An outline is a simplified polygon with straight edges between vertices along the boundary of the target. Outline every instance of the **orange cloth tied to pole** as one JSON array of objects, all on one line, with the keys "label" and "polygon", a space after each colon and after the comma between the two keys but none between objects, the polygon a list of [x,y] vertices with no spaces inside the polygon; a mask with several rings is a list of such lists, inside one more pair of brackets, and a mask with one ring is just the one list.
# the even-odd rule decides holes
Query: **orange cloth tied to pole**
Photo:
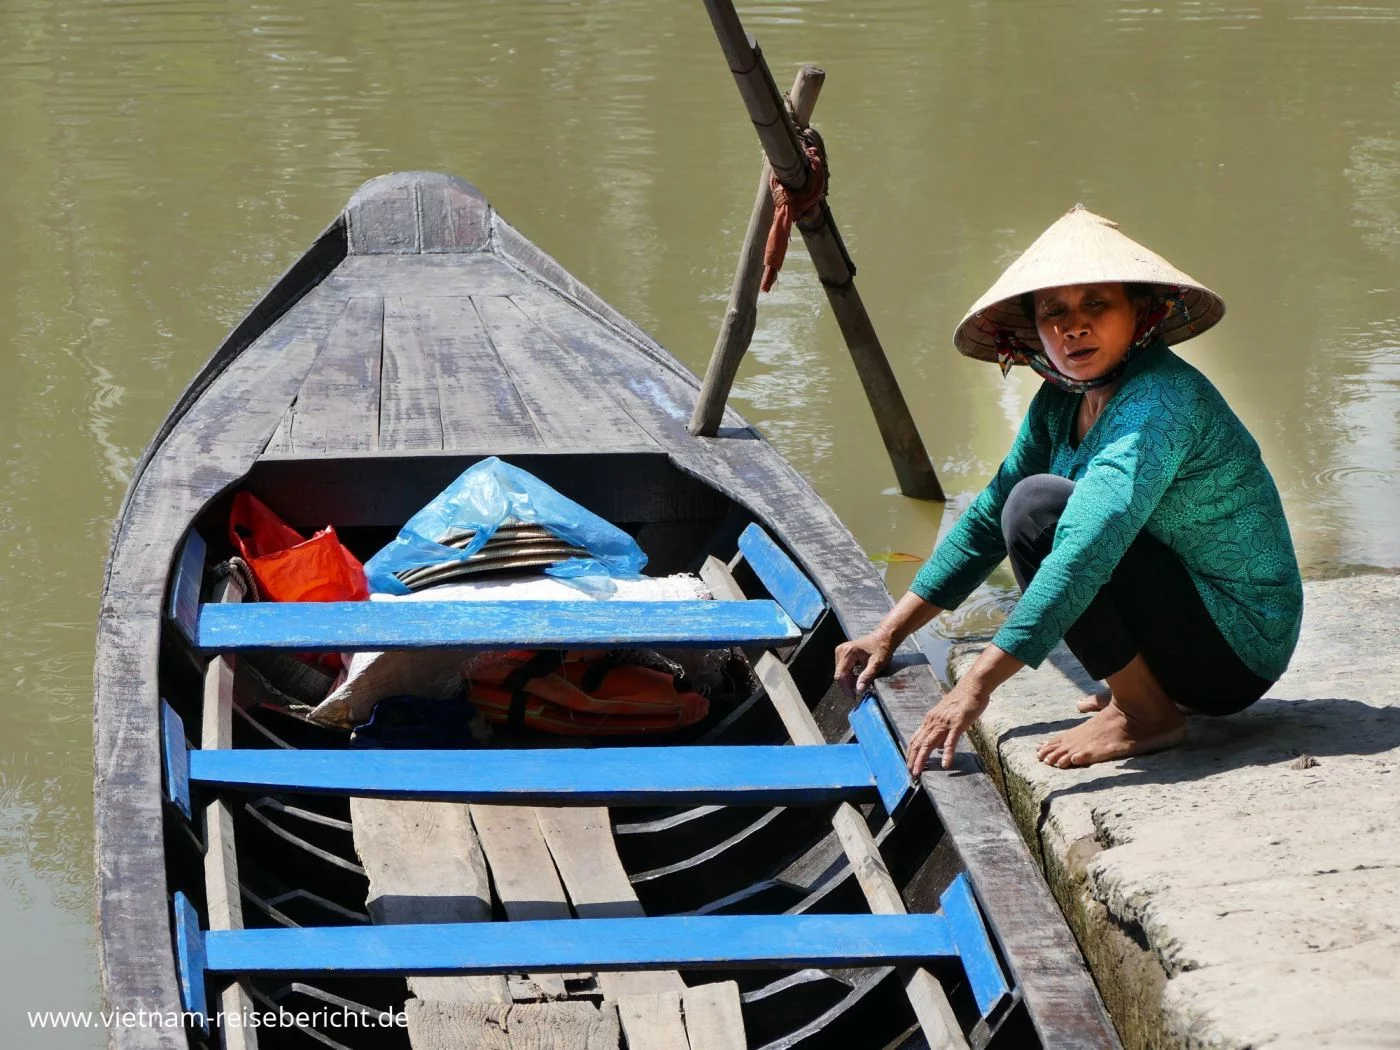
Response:
[{"label": "orange cloth tied to pole", "polygon": [[764,261],[765,265],[760,285],[762,292],[770,291],[784,263],[793,224],[820,204],[826,193],[825,163],[817,144],[804,140],[803,148],[809,160],[810,174],[802,191],[792,191],[782,185],[775,174],[770,176],[770,186],[774,204],[774,214],[765,249]]}]

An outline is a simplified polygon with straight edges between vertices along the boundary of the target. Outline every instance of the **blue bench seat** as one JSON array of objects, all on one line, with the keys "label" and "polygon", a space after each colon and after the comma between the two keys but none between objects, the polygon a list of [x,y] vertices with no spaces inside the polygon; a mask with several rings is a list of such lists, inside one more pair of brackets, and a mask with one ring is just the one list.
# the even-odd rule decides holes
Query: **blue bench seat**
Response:
[{"label": "blue bench seat", "polygon": [[219,790],[271,791],[509,805],[819,805],[823,803],[881,801],[891,814],[905,805],[915,789],[896,744],[872,698],[850,715],[858,743],[812,747],[781,745],[626,747],[568,749],[426,750],[190,749],[181,719],[167,703],[162,706],[165,783],[168,798],[187,816],[192,815],[191,784]]},{"label": "blue bench seat", "polygon": [[741,538],[741,548],[770,583],[776,600],[726,601],[687,600],[673,601],[596,600],[558,601],[416,601],[203,603],[199,600],[207,547],[197,532],[190,532],[181,551],[170,596],[169,617],[196,650],[209,653],[233,653],[250,651],[341,652],[428,648],[472,650],[646,647],[769,647],[797,642],[825,607],[819,592],[761,529],[750,525]]},{"label": "blue bench seat", "polygon": [[332,977],[391,974],[466,975],[530,972],[614,971],[653,969],[706,969],[876,966],[960,957],[980,1012],[986,1017],[1010,992],[965,877],[959,874],[942,894],[940,914],[753,915],[685,916],[245,930],[202,930],[193,905],[178,892],[174,904],[179,971],[186,1010],[207,1014],[207,975],[264,974]]},{"label": "blue bench seat", "polygon": [[600,600],[455,602],[440,601],[201,604],[191,639],[196,648],[210,653],[273,650],[342,652],[393,649],[446,648],[469,650],[532,649],[579,649],[643,646],[712,648],[733,645],[771,645],[791,643],[802,633],[775,601],[604,601]]}]

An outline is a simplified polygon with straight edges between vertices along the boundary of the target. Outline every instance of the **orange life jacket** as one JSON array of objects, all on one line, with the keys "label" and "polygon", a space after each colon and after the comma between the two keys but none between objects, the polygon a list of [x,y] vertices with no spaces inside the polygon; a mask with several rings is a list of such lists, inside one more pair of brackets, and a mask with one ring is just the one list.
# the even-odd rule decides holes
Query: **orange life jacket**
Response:
[{"label": "orange life jacket", "polygon": [[666,672],[616,661],[603,650],[565,651],[514,650],[483,660],[470,673],[470,700],[490,722],[563,735],[623,735],[674,730],[696,723],[708,713],[708,700],[700,693],[680,690],[674,677]]}]

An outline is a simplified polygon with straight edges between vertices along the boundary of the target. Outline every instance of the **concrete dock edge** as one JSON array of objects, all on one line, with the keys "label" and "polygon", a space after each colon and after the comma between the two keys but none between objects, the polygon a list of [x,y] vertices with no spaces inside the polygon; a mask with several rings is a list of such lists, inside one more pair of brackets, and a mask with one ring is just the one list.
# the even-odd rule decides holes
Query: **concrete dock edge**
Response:
[{"label": "concrete dock edge", "polygon": [[[1024,670],[1000,689],[972,735],[1077,938],[1126,1048],[1245,1048],[1400,1047],[1400,635],[1400,574],[1378,572],[1307,584],[1304,626],[1298,649],[1285,676],[1253,708],[1225,718],[1192,717],[1186,743],[1172,751],[1076,770],[1056,770],[1035,760],[1038,744],[1081,719],[1074,703],[1096,685],[1062,646],[1038,670]],[[981,644],[960,642],[950,657],[954,678],[970,664]]]}]

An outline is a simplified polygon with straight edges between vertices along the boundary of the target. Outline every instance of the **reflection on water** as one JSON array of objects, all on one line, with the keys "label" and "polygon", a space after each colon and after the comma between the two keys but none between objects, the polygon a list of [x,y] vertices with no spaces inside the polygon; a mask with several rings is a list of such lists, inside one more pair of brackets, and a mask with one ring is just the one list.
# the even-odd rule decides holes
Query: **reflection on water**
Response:
[{"label": "reflection on water", "polygon": [[[1400,254],[1400,139],[1389,136],[1369,136],[1357,142],[1350,151],[1349,162],[1345,174],[1353,186],[1354,224],[1363,231],[1368,246],[1393,258]],[[1400,83],[1395,90],[1400,91]]]},{"label": "reflection on water", "polygon": [[[757,176],[758,150],[700,4],[578,0],[151,2],[10,0],[0,8],[0,125],[3,345],[8,365],[0,439],[7,480],[0,495],[8,701],[0,711],[0,869],[10,906],[0,917],[9,944],[36,928],[50,929],[0,996],[3,1031],[25,1004],[86,1006],[97,988],[90,922],[90,635],[107,535],[129,468],[173,398],[219,338],[365,178],[398,167],[450,170],[476,181],[505,215],[697,370],[712,347]],[[1231,307],[1226,323],[1182,351],[1214,380],[1258,438],[1280,486],[1308,570],[1400,562],[1395,520],[1400,473],[1400,138],[1400,8],[1303,2],[925,4],[923,0],[790,0],[741,6],[784,85],[799,61],[820,61],[830,74],[815,116],[831,147],[834,210],[860,270],[860,285],[956,508],[996,469],[1035,383],[956,356],[948,334],[967,306],[1045,225],[1080,199],[1221,292]],[[896,496],[874,423],[810,267],[797,249],[763,312],[734,400],[818,486],[870,551],[927,551],[943,513]],[[1005,571],[937,630],[989,634],[1013,596]],[[100,1046],[98,1033],[48,1033],[35,1046]],[[916,565],[889,563],[890,587],[904,588]],[[55,973],[78,1003],[52,1003]]]}]

